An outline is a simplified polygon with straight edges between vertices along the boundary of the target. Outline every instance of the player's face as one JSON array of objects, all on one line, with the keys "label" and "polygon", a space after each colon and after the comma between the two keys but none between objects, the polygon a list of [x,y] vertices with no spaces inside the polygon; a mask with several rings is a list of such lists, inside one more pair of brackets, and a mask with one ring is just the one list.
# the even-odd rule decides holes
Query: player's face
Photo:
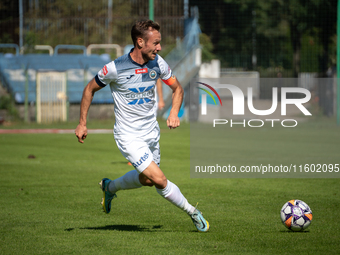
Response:
[{"label": "player's face", "polygon": [[143,58],[145,61],[154,60],[156,56],[156,55],[161,49],[160,40],[161,42],[161,34],[156,30],[150,30],[148,34],[148,37],[144,41],[144,45],[142,49],[142,52]]}]

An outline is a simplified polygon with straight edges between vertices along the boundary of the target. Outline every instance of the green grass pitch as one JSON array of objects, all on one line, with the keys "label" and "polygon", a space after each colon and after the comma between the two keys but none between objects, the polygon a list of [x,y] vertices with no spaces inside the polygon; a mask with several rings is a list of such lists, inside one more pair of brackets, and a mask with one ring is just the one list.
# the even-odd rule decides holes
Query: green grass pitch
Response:
[{"label": "green grass pitch", "polygon": [[[112,134],[89,134],[84,144],[79,144],[74,134],[0,134],[0,223],[0,254],[336,254],[340,252],[340,179],[190,179],[190,131],[189,124],[183,123],[177,130],[168,130],[161,121],[161,142],[162,156],[161,167],[168,178],[179,186],[182,192],[193,205],[199,202],[198,207],[210,223],[211,227],[209,233],[198,233],[191,220],[186,214],[159,196],[153,187],[144,187],[136,190],[120,191],[113,203],[111,213],[107,215],[102,212],[100,203],[102,194],[97,183],[104,177],[115,178],[132,169],[117,149]],[[312,150],[312,155],[321,154],[327,162],[327,149],[331,161],[334,162],[334,155],[340,155],[339,143],[340,133],[334,123],[326,120],[305,123],[289,131],[299,137],[299,132],[305,139],[295,141],[299,146],[287,147],[292,155],[303,147]],[[300,199],[308,203],[313,211],[313,222],[306,232],[292,232],[286,229],[281,222],[279,212],[283,204],[291,199]],[[263,135],[257,136],[255,131],[247,128],[226,132],[233,139],[241,142],[234,144],[233,151],[241,150],[246,142],[241,140],[245,137],[251,140],[251,144],[262,143]],[[276,128],[265,133],[268,141],[286,139],[284,128]],[[111,128],[112,123],[104,122],[89,123],[89,128]],[[247,158],[247,164],[258,163],[259,147],[253,159],[251,152]],[[56,126],[62,128],[75,128],[76,122]],[[312,142],[328,141],[321,146],[313,146]],[[287,155],[282,163],[291,164]],[[289,142],[284,140],[281,146],[288,146]],[[235,156],[239,163],[243,158]],[[36,158],[27,158],[31,153]]]}]

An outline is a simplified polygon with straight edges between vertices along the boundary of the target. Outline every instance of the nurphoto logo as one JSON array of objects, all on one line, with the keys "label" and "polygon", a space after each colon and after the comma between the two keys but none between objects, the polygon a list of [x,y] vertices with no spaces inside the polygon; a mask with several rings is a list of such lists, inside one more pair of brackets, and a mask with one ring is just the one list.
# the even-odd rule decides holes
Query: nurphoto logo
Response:
[{"label": "nurphoto logo", "polygon": [[[207,113],[207,103],[206,94],[202,94],[201,115],[206,115]],[[207,84],[200,82],[198,82],[198,83],[207,87],[212,91],[213,91],[218,98],[221,105],[222,107],[222,102],[220,97],[219,95],[213,87]],[[215,104],[216,105],[217,105],[216,101],[214,97],[211,93],[211,92],[206,89],[198,87],[201,90],[207,93],[213,100]]]},{"label": "nurphoto logo", "polygon": [[[247,93],[246,97],[241,89],[235,85],[227,84],[221,84],[218,89],[228,89],[232,96],[233,104],[233,108],[232,110],[233,116],[240,116],[245,115],[245,102],[247,99],[247,106],[249,111],[253,114],[259,116],[267,116],[273,114],[276,110],[278,106],[278,87],[272,87],[272,104],[270,108],[265,110],[261,110],[255,109],[253,102],[253,88],[249,87],[247,89]],[[307,103],[311,99],[311,95],[310,91],[304,88],[292,87],[281,87],[281,116],[287,116],[287,105],[294,105],[306,116],[310,116],[312,115],[303,104]],[[232,120],[222,119],[213,119],[213,128],[217,125],[224,125],[230,122],[230,126],[241,125],[246,126],[246,124],[250,127],[260,127],[264,126],[265,122],[269,122],[273,128],[275,122],[281,122],[282,127],[295,127],[299,123],[294,119],[286,119],[282,120],[278,119],[251,119],[246,121],[246,119],[240,122],[236,122]],[[208,89],[197,87],[207,93],[201,95],[201,115],[207,115],[207,94],[211,97],[216,105],[217,105],[215,98]],[[221,107],[223,107],[220,96],[212,86],[201,82],[198,83],[207,87],[216,95],[219,100]],[[289,93],[301,94],[302,98],[287,98]]]}]

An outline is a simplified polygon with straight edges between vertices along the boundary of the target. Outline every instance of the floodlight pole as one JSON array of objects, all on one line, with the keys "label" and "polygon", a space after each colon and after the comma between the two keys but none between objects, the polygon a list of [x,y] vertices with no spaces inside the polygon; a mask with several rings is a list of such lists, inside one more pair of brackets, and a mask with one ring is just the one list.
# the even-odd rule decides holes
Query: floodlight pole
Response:
[{"label": "floodlight pole", "polygon": [[149,19],[153,21],[154,21],[154,0],[149,0]]},{"label": "floodlight pole", "polygon": [[19,0],[19,51],[21,55],[23,51],[23,1],[21,0]]},{"label": "floodlight pole", "polygon": [[108,38],[107,42],[108,44],[112,44],[112,12],[113,2],[112,0],[108,0],[108,18],[107,16],[108,22]]},{"label": "floodlight pole", "polygon": [[338,0],[337,17],[337,124],[339,127],[340,123],[340,0]]}]

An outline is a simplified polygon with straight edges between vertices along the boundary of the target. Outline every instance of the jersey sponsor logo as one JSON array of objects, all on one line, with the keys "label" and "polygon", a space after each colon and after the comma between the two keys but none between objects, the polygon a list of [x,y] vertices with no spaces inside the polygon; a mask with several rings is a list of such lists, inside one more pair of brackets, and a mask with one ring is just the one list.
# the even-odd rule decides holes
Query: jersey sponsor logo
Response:
[{"label": "jersey sponsor logo", "polygon": [[144,68],[140,69],[135,69],[135,73],[138,74],[144,73],[148,73],[148,69],[147,68]]},{"label": "jersey sponsor logo", "polygon": [[155,70],[151,70],[149,74],[149,76],[151,79],[155,79],[157,76],[157,74]]},{"label": "jersey sponsor logo", "polygon": [[104,76],[107,75],[108,71],[106,65],[105,65],[102,69]]},{"label": "jersey sponsor logo", "polygon": [[129,79],[133,77],[135,75],[131,75],[128,77],[125,78],[128,79]]},{"label": "jersey sponsor logo", "polygon": [[132,101],[128,103],[129,105],[142,104],[152,101],[151,100],[150,98],[154,97],[154,89],[153,91],[154,85],[151,86],[147,87],[129,88],[129,90],[134,93],[131,93],[124,96],[128,99],[132,99]]},{"label": "jersey sponsor logo", "polygon": [[144,162],[146,161],[147,158],[148,160],[149,155],[150,154],[146,153],[139,159],[139,161],[132,163],[131,163],[135,168],[139,166]]}]

